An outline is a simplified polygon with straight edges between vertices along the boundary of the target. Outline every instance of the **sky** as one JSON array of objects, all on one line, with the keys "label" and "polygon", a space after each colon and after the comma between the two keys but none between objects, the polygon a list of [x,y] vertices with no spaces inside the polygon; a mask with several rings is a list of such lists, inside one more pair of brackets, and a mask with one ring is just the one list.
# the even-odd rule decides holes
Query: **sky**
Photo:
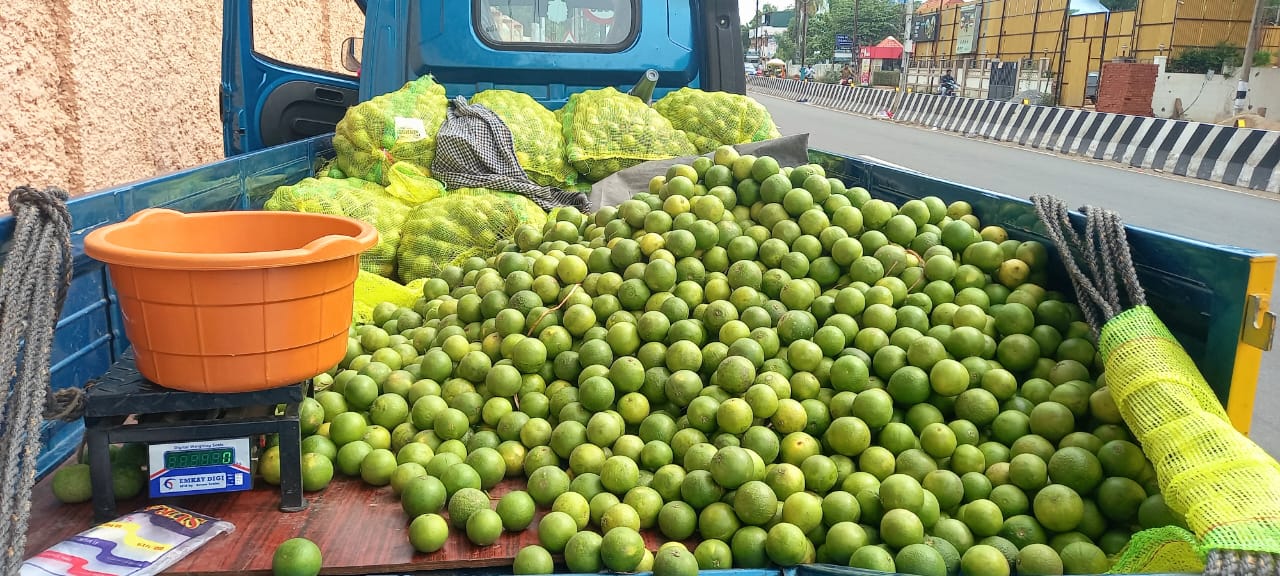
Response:
[{"label": "sky", "polygon": [[[739,16],[741,21],[745,22],[750,21],[754,15],[756,10],[757,0],[739,0]],[[793,0],[764,0],[760,0],[758,4],[762,7],[767,3],[771,3],[778,8],[783,9],[791,8],[794,4]]]}]

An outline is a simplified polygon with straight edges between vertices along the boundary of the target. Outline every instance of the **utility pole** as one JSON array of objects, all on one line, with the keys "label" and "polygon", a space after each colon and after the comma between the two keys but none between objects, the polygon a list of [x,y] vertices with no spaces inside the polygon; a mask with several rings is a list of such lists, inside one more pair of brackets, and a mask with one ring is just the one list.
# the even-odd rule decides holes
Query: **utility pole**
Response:
[{"label": "utility pole", "polygon": [[760,0],[756,0],[756,7],[754,16],[755,24],[755,28],[752,43],[757,55],[757,64],[762,63],[763,60],[762,49],[760,45],[760,32],[762,17],[760,10]]},{"label": "utility pole", "polygon": [[858,82],[853,83],[854,87],[860,84],[861,74],[861,57],[860,55],[862,46],[858,36],[859,32],[860,8],[860,0],[854,0],[853,24],[852,28],[853,52],[851,55],[853,71]]},{"label": "utility pole", "polygon": [[807,15],[808,13],[807,0],[799,0],[797,4],[799,11],[800,22],[799,31],[799,38],[797,42],[800,53],[800,66],[802,71],[806,67],[807,57],[807,43],[808,21]]},{"label": "utility pole", "polygon": [[913,12],[910,5],[904,3],[905,18],[903,50],[900,75],[899,93],[893,101],[893,105],[892,116],[896,116],[907,96],[908,80],[910,57],[912,47],[912,28]]},{"label": "utility pole", "polygon": [[1260,25],[1265,6],[1267,0],[1257,0],[1251,22],[1241,70],[1241,75],[1233,108],[1235,115],[1243,112],[1248,96],[1250,79],[1252,74],[1253,59],[1258,47],[1260,39]]}]

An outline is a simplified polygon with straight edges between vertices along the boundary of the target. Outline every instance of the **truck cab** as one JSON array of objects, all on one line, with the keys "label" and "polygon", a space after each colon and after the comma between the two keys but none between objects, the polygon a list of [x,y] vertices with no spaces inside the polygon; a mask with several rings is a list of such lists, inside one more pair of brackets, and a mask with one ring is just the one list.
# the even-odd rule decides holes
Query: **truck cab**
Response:
[{"label": "truck cab", "polygon": [[449,96],[468,96],[490,88],[525,92],[551,109],[560,108],[574,92],[610,86],[626,91],[650,68],[661,75],[654,98],[684,86],[744,94],[745,80],[737,3],[732,0],[471,0],[369,0],[356,2],[365,16],[364,36],[348,38],[339,49],[346,74],[322,71],[272,58],[255,49],[255,29],[262,31],[262,21],[255,22],[255,8],[271,11],[273,3],[260,0],[225,0],[224,7],[223,67],[220,92],[225,151],[228,157],[331,132],[350,105],[396,90],[413,79],[430,74],[445,87]]}]

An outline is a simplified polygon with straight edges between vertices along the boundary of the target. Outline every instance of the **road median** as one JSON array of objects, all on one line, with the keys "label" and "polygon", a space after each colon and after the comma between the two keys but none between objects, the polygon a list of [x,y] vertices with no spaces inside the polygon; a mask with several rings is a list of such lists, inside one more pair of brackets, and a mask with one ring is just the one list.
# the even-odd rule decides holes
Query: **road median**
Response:
[{"label": "road median", "polygon": [[748,90],[765,95],[805,102],[816,106],[871,117],[891,118],[896,122],[916,125],[970,137],[1003,142],[1101,161],[1111,161],[1134,168],[1149,169],[1186,177],[1280,194],[1280,179],[1276,173],[1280,163],[1280,132],[1160,118],[1104,113],[1081,109],[1033,105],[1016,102],[953,97],[921,93],[900,94],[896,90],[838,85],[776,78],[748,77]]}]

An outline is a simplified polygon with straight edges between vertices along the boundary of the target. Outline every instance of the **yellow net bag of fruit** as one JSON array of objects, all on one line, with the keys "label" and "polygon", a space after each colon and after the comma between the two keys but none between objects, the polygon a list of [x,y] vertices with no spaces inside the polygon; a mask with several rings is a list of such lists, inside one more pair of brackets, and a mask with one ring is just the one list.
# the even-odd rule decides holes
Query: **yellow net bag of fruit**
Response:
[{"label": "yellow net bag of fruit", "polygon": [[400,307],[412,307],[416,300],[422,296],[422,289],[426,280],[422,279],[403,285],[392,280],[372,273],[361,270],[355,283],[355,293],[353,311],[353,321],[360,323],[369,323],[373,321],[373,311],[375,307],[384,302],[388,302]]},{"label": "yellow net bag of fruit", "polygon": [[404,223],[398,254],[399,278],[404,282],[433,277],[443,268],[461,263],[472,256],[487,258],[495,254],[511,240],[517,227],[526,223],[540,228],[545,225],[547,214],[532,201],[521,195],[481,189],[459,189],[446,192],[443,197],[420,205],[410,211]]},{"label": "yellow net bag of fruit", "polygon": [[492,89],[477,93],[470,99],[470,103],[484,106],[496,114],[511,132],[518,162],[532,180],[539,185],[560,187],[572,185],[577,181],[577,173],[565,158],[564,136],[555,113],[549,110],[525,93],[507,90]]},{"label": "yellow net bag of fruit", "polygon": [[668,94],[656,102],[653,107],[677,129],[684,131],[699,153],[706,153],[722,145],[733,145],[772,139],[781,136],[768,110],[757,101],[747,96],[721,92],[708,92],[686,87]]},{"label": "yellow net bag of fruit", "polygon": [[389,184],[390,168],[398,162],[406,162],[418,168],[428,175],[434,152],[436,134],[447,116],[447,101],[442,87],[429,77],[423,77],[407,84],[399,90],[379,96],[350,108],[336,126],[333,143],[337,156],[337,166],[343,174],[384,185]]},{"label": "yellow net bag of fruit", "polygon": [[418,203],[417,199],[439,193],[440,183],[423,179],[410,189],[401,190],[394,194],[383,186],[355,178],[340,179],[321,177],[304,179],[295,185],[278,187],[263,207],[268,210],[314,213],[346,216],[364,221],[374,226],[379,232],[378,244],[361,254],[361,269],[389,278],[394,274],[401,226],[409,209]]},{"label": "yellow net bag of fruit", "polygon": [[674,128],[670,121],[639,99],[610,87],[573,94],[565,105],[562,119],[567,159],[582,176],[594,182],[618,171],[647,161],[694,155],[696,150],[685,133]]},{"label": "yellow net bag of fruit", "polygon": [[[1105,366],[1107,385],[1123,418],[1139,440],[1148,459],[1153,463],[1161,491],[1170,509],[1183,517],[1197,540],[1196,558],[1190,558],[1175,532],[1150,535],[1131,543],[1118,564],[1132,570],[1147,557],[1186,564],[1207,556],[1207,573],[1231,573],[1240,563],[1256,557],[1274,565],[1280,554],[1280,465],[1251,440],[1233,428],[1223,408],[1190,357],[1146,303],[1130,257],[1123,224],[1115,213],[1090,207],[1084,209],[1087,221],[1084,239],[1074,231],[1061,200],[1040,196],[1032,199],[1050,237],[1058,247],[1080,300],[1081,311],[1092,326],[1100,330],[1099,350]],[[1084,271],[1071,257],[1080,253],[1089,264]]]}]

